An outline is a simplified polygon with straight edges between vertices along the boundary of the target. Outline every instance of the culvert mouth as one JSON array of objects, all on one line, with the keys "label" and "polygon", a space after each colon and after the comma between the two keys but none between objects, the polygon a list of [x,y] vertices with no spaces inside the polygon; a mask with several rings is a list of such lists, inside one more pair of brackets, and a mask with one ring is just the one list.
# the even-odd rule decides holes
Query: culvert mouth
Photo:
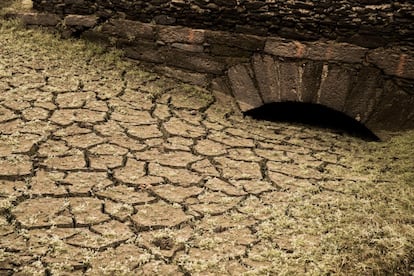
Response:
[{"label": "culvert mouth", "polygon": [[380,141],[379,137],[377,136],[363,124],[343,113],[322,105],[309,103],[293,102],[283,102],[279,103],[270,103],[254,109],[244,112],[244,114],[258,120],[262,120],[274,122],[293,123],[291,124],[302,125],[318,128],[327,129],[341,135],[347,134],[351,136],[359,138],[366,141]]}]

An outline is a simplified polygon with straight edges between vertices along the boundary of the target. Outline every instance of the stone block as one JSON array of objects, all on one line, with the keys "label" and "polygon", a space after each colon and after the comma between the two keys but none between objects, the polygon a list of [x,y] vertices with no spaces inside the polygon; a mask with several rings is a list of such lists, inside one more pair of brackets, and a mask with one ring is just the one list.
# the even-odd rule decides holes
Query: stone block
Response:
[{"label": "stone block", "polygon": [[212,74],[221,75],[225,69],[225,64],[220,62],[209,55],[190,53],[174,50],[168,50],[164,51],[166,59],[166,63],[171,66],[177,67],[190,70],[197,72],[204,73],[208,73]]},{"label": "stone block", "polygon": [[274,61],[272,57],[268,55],[255,55],[252,60],[252,64],[255,74],[257,82],[264,103],[280,102],[280,74],[278,64]]},{"label": "stone block", "polygon": [[178,43],[173,43],[172,42],[171,47],[188,52],[201,53],[204,51],[204,47],[201,45],[194,44]]},{"label": "stone block", "polygon": [[211,110],[215,112],[208,114],[213,118],[224,118],[221,116],[225,116],[230,112],[234,112],[234,114],[238,116],[242,116],[241,110],[238,106],[232,93],[231,85],[227,77],[225,76],[216,78],[211,81],[211,91],[215,99],[215,106]]},{"label": "stone block", "polygon": [[40,13],[24,13],[21,17],[22,22],[27,25],[31,25],[50,26],[54,26],[58,25],[61,21],[61,19],[58,15],[49,13],[44,13],[46,14]]},{"label": "stone block", "polygon": [[301,88],[301,76],[300,67],[298,63],[294,62],[287,62],[283,61],[278,63],[279,70],[280,74],[279,76],[280,84],[280,101],[284,102],[287,101],[302,101]]},{"label": "stone block", "polygon": [[158,32],[158,39],[166,43],[179,43],[196,44],[200,44],[204,43],[205,39],[205,31],[201,30],[184,27],[170,26],[160,26]]},{"label": "stone block", "polygon": [[251,59],[250,57],[214,57],[218,60],[226,64],[227,68],[229,68],[236,65],[243,63],[249,63]]},{"label": "stone block", "polygon": [[355,80],[356,76],[356,71],[343,65],[341,66],[333,64],[326,64],[323,66],[320,86],[318,92],[317,99],[316,103],[317,103],[341,112],[344,111],[346,99],[352,88],[352,85]]},{"label": "stone block", "polygon": [[306,50],[306,46],[303,44],[297,41],[291,41],[279,38],[271,37],[273,38],[268,38],[265,45],[264,52],[268,54],[281,57],[298,58],[302,58],[304,55]]},{"label": "stone block", "polygon": [[414,109],[412,108],[414,105],[414,96],[410,95],[399,89],[392,80],[387,80],[384,86],[384,93],[382,93],[381,97],[370,117],[365,125],[375,132],[376,135],[381,134],[381,130],[394,131],[399,131],[406,129],[414,128]]},{"label": "stone block", "polygon": [[387,75],[391,75],[409,79],[414,79],[414,57],[412,53],[404,52],[398,49],[387,49],[382,48],[373,50],[368,53],[368,61],[383,70]]},{"label": "stone block", "polygon": [[407,93],[411,95],[414,95],[414,79],[410,79],[394,78],[395,83],[402,89]]},{"label": "stone block", "polygon": [[216,77],[218,78],[214,78],[211,82],[211,89],[213,92],[216,91],[226,95],[231,96],[232,94],[231,86],[227,77]]},{"label": "stone block", "polygon": [[67,15],[64,20],[64,24],[67,26],[75,26],[91,28],[95,26],[97,24],[98,18],[97,16],[93,16],[75,15]]},{"label": "stone block", "polygon": [[228,77],[232,88],[233,94],[238,103],[241,110],[243,112],[259,107],[263,104],[260,94],[254,83],[253,71],[248,64],[241,64],[231,67],[228,71]]},{"label": "stone block", "polygon": [[154,25],[146,23],[143,23],[135,21],[120,19],[111,19],[110,21],[102,25],[101,32],[109,35],[122,38],[127,39],[131,41],[142,39],[154,40]]},{"label": "stone block", "polygon": [[205,35],[206,37],[206,42],[212,45],[225,45],[229,46],[250,51],[258,51],[263,50],[265,43],[265,38],[260,36],[241,34],[236,34],[228,32],[214,31],[206,31]]},{"label": "stone block", "polygon": [[383,91],[384,81],[380,70],[376,68],[372,67],[365,66],[361,68],[358,74],[355,85],[348,95],[345,107],[344,112],[351,117],[362,123],[366,122],[377,105],[379,101]]},{"label": "stone block", "polygon": [[354,34],[354,35],[350,37],[346,36],[341,38],[340,37],[341,41],[346,41],[349,43],[368,48],[376,48],[385,46],[388,42],[381,35],[376,33],[371,33],[373,34]]},{"label": "stone block", "polygon": [[223,56],[242,57],[249,57],[253,54],[251,53],[253,52],[242,49],[229,46],[225,45],[213,44],[210,47],[210,53],[215,56]]},{"label": "stone block", "polygon": [[207,74],[196,73],[175,68],[167,66],[161,65],[155,66],[155,70],[167,76],[172,78],[177,79],[183,82],[192,84],[204,87],[207,87],[209,83],[209,75]]},{"label": "stone block", "polygon": [[368,49],[362,47],[347,43],[339,43],[331,41],[332,42],[324,42],[306,43],[306,49],[304,57],[305,58],[313,60],[328,61],[336,61],[348,63],[362,63],[365,59]]},{"label": "stone block", "polygon": [[278,38],[271,38],[267,40],[264,52],[275,56],[293,58],[299,58],[322,61],[336,61],[348,63],[360,63],[364,61],[368,49],[358,46],[346,43],[328,42],[306,42],[302,43],[298,41],[290,41]]},{"label": "stone block", "polygon": [[300,86],[302,98],[301,97],[302,102],[308,103],[312,103],[316,100],[319,87],[321,79],[323,64],[322,62],[314,61],[307,61],[302,63],[299,69],[301,74],[300,82]]},{"label": "stone block", "polygon": [[167,60],[164,54],[159,48],[154,45],[156,44],[146,43],[142,43],[136,46],[128,47],[123,48],[125,52],[125,56],[129,58],[143,61],[153,63],[163,63]]}]

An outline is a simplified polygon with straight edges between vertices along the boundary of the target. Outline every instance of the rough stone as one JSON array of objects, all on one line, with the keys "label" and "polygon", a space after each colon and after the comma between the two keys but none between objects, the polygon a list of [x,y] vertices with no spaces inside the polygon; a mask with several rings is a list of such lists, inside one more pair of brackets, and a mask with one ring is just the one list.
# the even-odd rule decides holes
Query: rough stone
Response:
[{"label": "rough stone", "polygon": [[160,27],[159,34],[159,39],[167,43],[181,43],[198,44],[202,44],[205,40],[205,31],[203,30],[197,30],[189,28],[177,27]]},{"label": "rough stone", "polygon": [[414,59],[413,54],[409,53],[405,53],[400,50],[394,49],[387,49],[379,48],[368,53],[368,60],[381,69],[385,71],[386,74],[410,79],[414,79]]},{"label": "rough stone", "polygon": [[315,60],[328,61],[334,61],[348,63],[362,63],[365,59],[366,54],[368,53],[368,49],[362,47],[347,43],[339,43],[330,41],[326,43],[320,42],[311,43],[307,43],[306,48],[306,53],[303,57],[307,59]]},{"label": "rough stone", "polygon": [[262,56],[260,55],[255,55],[252,62],[258,86],[260,90],[262,99],[265,104],[267,103],[278,102],[281,100],[280,89],[281,91],[280,75],[280,71],[278,65],[271,56],[267,55]]},{"label": "rough stone", "polygon": [[104,24],[101,31],[104,33],[107,33],[112,36],[119,37],[132,41],[136,40],[137,41],[142,38],[142,39],[146,39],[150,40],[154,38],[154,26],[150,24],[138,22],[137,21],[121,19],[110,19],[108,23]]},{"label": "rough stone", "polygon": [[328,42],[307,42],[303,43],[299,41],[290,41],[277,38],[271,38],[267,40],[264,51],[269,54],[281,57],[294,58],[299,58],[326,61],[335,61],[349,63],[359,63],[363,62],[368,49],[350,44],[346,43]]},{"label": "rough stone", "polygon": [[264,50],[265,53],[276,56],[280,57],[301,58],[305,55],[306,47],[305,45],[298,41],[290,41],[278,38],[269,38],[266,42]]},{"label": "rough stone", "polygon": [[289,101],[296,102],[300,102],[302,99],[301,91],[300,87],[301,83],[301,76],[299,66],[296,62],[279,62],[280,74],[279,79],[280,77],[280,101],[285,102]]},{"label": "rough stone", "polygon": [[[414,101],[413,97],[398,89],[392,81],[387,81],[384,88],[385,88],[379,99],[378,108],[372,112],[372,113],[366,124],[369,128],[374,129],[387,129],[391,131],[400,129],[400,125],[395,122],[405,122],[405,126],[409,128],[414,125],[412,120],[406,121],[406,118],[413,118],[413,109],[410,107]],[[382,136],[383,134],[386,138],[386,134],[379,131],[378,135]],[[393,112],[396,110],[400,111],[397,113]]]},{"label": "rough stone", "polygon": [[320,87],[318,93],[317,103],[324,105],[338,111],[344,111],[346,99],[352,87],[353,82],[356,74],[355,71],[342,67],[335,65],[331,65],[325,64],[323,68]]},{"label": "rough stone", "polygon": [[300,64],[299,71],[301,75],[300,78],[301,101],[307,103],[314,103],[316,100],[318,91],[320,87],[323,67],[323,63],[319,62],[307,61]]},{"label": "rough stone", "polygon": [[65,25],[70,26],[78,26],[90,28],[95,26],[97,24],[98,18],[97,16],[91,16],[73,15],[69,15],[65,17],[64,21]]},{"label": "rough stone", "polygon": [[[383,91],[384,81],[379,70],[375,68],[371,67],[363,67],[359,73],[355,84],[352,90],[347,96],[345,109],[348,115],[362,123],[366,123],[366,122],[377,105]],[[362,90],[365,93],[361,93]]]},{"label": "rough stone", "polygon": [[191,52],[187,53],[182,51],[177,51],[171,50],[165,55],[167,64],[180,68],[191,70],[197,72],[204,73],[208,73],[212,74],[221,75],[225,69],[225,64],[221,62],[217,59],[209,55],[192,53]]},{"label": "rough stone", "polygon": [[249,65],[242,64],[233,67],[229,69],[228,74],[229,80],[231,84],[233,91],[235,97],[242,111],[247,111],[251,109],[256,108],[262,105],[263,103],[259,92],[255,86],[252,77],[252,71]]}]

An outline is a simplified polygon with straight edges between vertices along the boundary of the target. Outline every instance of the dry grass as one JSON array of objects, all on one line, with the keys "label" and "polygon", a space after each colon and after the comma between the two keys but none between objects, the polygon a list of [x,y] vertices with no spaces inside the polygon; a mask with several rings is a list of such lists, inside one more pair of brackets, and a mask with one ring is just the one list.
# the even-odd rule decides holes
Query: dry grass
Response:
[{"label": "dry grass", "polygon": [[3,14],[10,12],[17,11],[28,11],[32,9],[32,1],[30,0],[4,0],[0,1],[0,16]]},{"label": "dry grass", "polygon": [[[285,202],[289,207],[290,216],[287,220],[281,211],[276,211],[272,219],[261,226],[259,232],[263,241],[263,250],[256,256],[260,262],[272,262],[272,269],[259,270],[252,274],[276,273],[284,275],[303,274],[322,275],[334,274],[343,275],[414,275],[414,146],[414,132],[408,132],[386,142],[361,145],[348,160],[354,165],[349,174],[355,173],[366,176],[363,180],[344,183],[320,183],[320,189],[299,191]],[[283,248],[275,248],[274,244],[280,242],[280,238],[289,244]]]}]

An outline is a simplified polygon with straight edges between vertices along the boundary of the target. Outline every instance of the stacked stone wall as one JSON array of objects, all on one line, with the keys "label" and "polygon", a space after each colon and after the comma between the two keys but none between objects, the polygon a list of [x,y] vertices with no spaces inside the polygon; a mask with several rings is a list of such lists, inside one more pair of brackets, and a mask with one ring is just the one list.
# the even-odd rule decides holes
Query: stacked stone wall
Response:
[{"label": "stacked stone wall", "polygon": [[383,1],[326,1],[236,1],[200,0],[192,1],[180,0],[168,1],[162,0],[140,1],[34,0],[34,7],[38,13],[20,15],[26,24],[58,27],[63,34],[79,36],[124,49],[127,57],[152,64],[157,69],[168,75],[218,91],[232,95],[237,101],[241,110],[246,111],[271,102],[295,101],[321,104],[342,112],[363,123],[375,132],[414,128],[414,4],[409,1],[394,1],[390,4]]},{"label": "stacked stone wall", "polygon": [[341,0],[337,1],[327,0],[318,1],[278,0],[255,1],[249,0],[198,0],[194,1],[186,0],[119,1],[101,0],[96,1],[86,0],[34,0],[34,5],[37,10],[44,12],[52,12],[60,15],[73,14],[89,15],[94,14],[102,18],[122,17],[130,20],[169,25],[180,25],[195,28],[247,33],[265,36],[274,35],[296,39],[317,40],[321,38],[344,41],[367,47],[383,46],[388,43],[399,41],[414,42],[414,25],[410,24],[414,18],[414,10],[412,1],[351,0]]}]

